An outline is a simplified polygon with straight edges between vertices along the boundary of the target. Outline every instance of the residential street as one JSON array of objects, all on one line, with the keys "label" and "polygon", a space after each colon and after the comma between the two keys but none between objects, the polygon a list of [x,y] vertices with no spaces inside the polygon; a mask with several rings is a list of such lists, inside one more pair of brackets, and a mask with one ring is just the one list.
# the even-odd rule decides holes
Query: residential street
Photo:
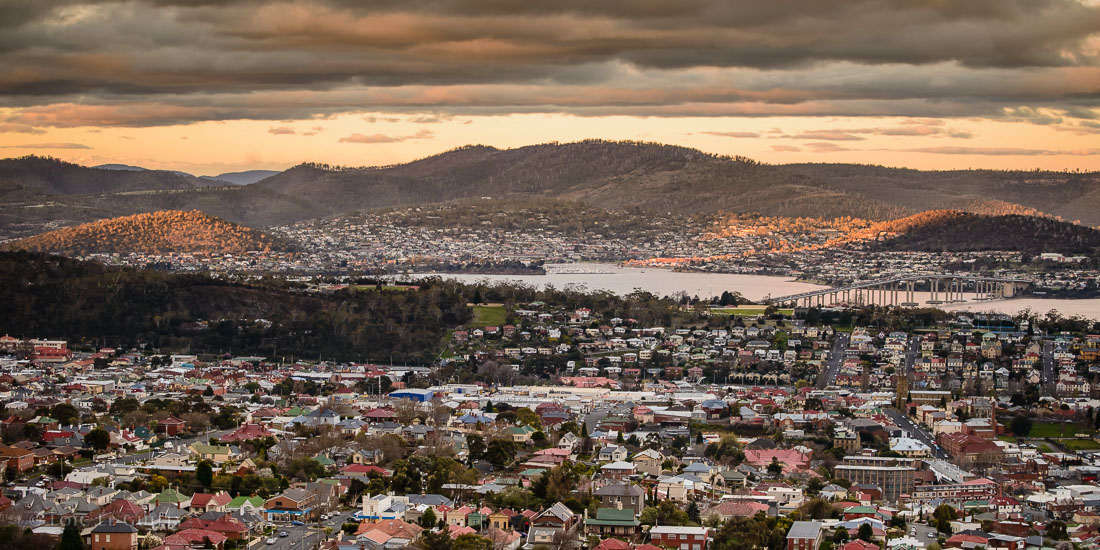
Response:
[{"label": "residential street", "polygon": [[825,370],[819,376],[817,383],[818,389],[824,389],[834,383],[840,367],[844,361],[845,353],[850,335],[841,331],[837,335]]}]

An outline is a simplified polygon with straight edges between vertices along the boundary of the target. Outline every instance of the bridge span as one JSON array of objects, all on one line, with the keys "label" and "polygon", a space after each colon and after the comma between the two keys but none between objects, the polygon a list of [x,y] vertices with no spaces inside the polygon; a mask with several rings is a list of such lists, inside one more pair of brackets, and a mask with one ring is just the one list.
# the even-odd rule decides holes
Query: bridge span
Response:
[{"label": "bridge span", "polygon": [[916,296],[918,286],[926,287],[931,297],[925,303],[934,305],[966,302],[968,297],[974,301],[991,300],[1012,297],[1020,290],[1030,285],[1032,281],[1025,279],[964,274],[924,274],[858,282],[839,287],[777,297],[769,297],[762,300],[768,304],[808,307],[836,305],[861,305],[870,304],[914,307],[919,305]]}]

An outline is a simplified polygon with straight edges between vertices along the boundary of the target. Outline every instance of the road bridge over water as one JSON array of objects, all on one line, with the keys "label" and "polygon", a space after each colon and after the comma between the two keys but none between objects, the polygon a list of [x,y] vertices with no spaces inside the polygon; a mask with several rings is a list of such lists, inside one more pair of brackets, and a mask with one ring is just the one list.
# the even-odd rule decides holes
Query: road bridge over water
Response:
[{"label": "road bridge over water", "polygon": [[931,297],[925,303],[932,305],[948,304],[1008,298],[1013,296],[1020,290],[1032,284],[1030,280],[1015,278],[961,274],[930,274],[897,277],[853,283],[845,286],[764,299],[764,303],[801,307],[875,304],[914,307],[919,305],[916,295],[918,287],[926,288]]}]

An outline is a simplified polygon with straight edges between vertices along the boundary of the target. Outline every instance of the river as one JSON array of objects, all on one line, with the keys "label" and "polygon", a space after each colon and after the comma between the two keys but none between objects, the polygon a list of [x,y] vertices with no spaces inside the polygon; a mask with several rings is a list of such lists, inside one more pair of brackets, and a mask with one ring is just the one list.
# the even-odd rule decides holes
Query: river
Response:
[{"label": "river", "polygon": [[[787,277],[774,276],[671,271],[666,269],[621,267],[614,264],[585,263],[581,264],[546,264],[547,275],[432,274],[467,283],[505,281],[519,282],[539,288],[551,285],[559,289],[571,285],[593,290],[607,290],[621,295],[639,289],[663,296],[685,292],[689,295],[704,298],[720,295],[724,291],[738,292],[746,298],[755,301],[771,296],[781,296],[828,288],[824,286],[795,281]],[[940,306],[952,311],[992,312],[1013,314],[1028,309],[1042,315],[1053,309],[1065,316],[1077,315],[1093,319],[1100,319],[1100,299],[1084,299],[1080,300],[1022,297],[1002,300],[958,303]],[[928,293],[917,293],[917,299],[922,302],[929,299]],[[430,275],[413,275],[421,277]]]}]

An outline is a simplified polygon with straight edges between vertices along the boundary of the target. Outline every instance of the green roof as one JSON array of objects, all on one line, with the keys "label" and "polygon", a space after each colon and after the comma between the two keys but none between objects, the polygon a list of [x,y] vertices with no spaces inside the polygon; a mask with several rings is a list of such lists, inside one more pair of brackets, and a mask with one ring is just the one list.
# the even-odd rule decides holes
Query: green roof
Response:
[{"label": "green roof", "polygon": [[230,446],[224,446],[212,445],[204,443],[193,443],[191,447],[196,453],[203,454],[215,454],[230,455]]},{"label": "green roof", "polygon": [[874,514],[878,512],[875,508],[868,506],[853,506],[843,510],[843,513],[848,514]]},{"label": "green roof", "polygon": [[265,500],[261,497],[255,496],[251,497],[239,496],[229,502],[226,508],[235,509],[241,508],[247,501],[255,507],[262,508],[265,502]]},{"label": "green roof", "polygon": [[188,501],[191,499],[174,489],[170,488],[158,494],[155,500],[158,504],[165,503],[179,503]]},{"label": "green roof", "polygon": [[333,460],[323,455],[319,455],[313,458],[323,466],[327,467],[332,466],[336,464]]},{"label": "green roof", "polygon": [[637,526],[641,523],[635,518],[634,509],[598,508],[596,518],[590,518],[585,520],[585,525],[608,526]]},{"label": "green roof", "polygon": [[519,475],[524,476],[529,476],[527,477],[533,476],[540,475],[546,472],[546,469],[537,468],[535,469],[531,469],[525,470],[519,473]]}]

